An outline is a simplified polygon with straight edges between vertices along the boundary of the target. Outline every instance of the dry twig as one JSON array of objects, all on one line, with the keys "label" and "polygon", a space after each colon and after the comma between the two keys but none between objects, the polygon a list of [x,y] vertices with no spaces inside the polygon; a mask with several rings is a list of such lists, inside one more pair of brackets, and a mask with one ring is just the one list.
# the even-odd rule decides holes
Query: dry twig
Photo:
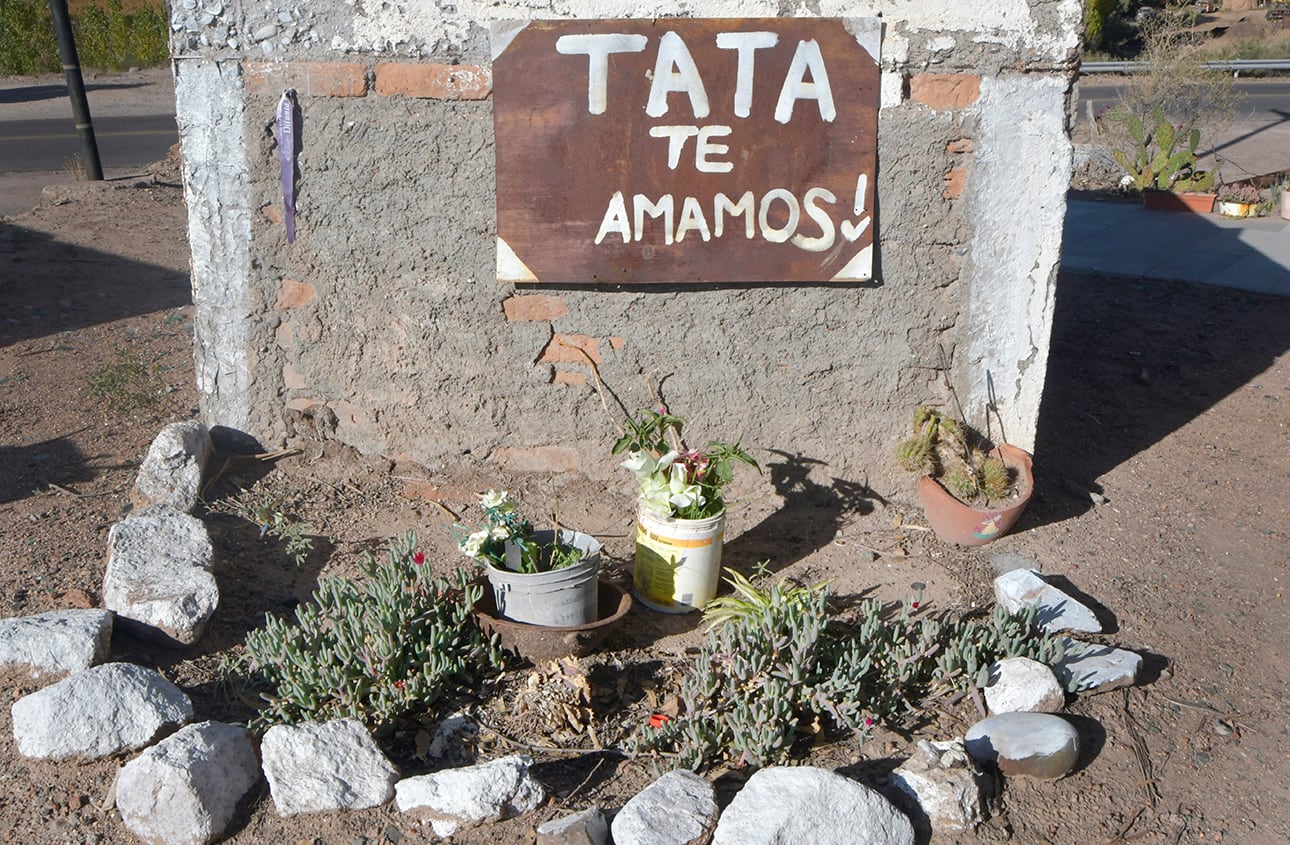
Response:
[{"label": "dry twig", "polygon": [[1154,809],[1160,797],[1153,773],[1152,765],[1148,749],[1135,720],[1129,709],[1129,689],[1124,687],[1122,699],[1122,712],[1127,730],[1131,739],[1136,758],[1143,777],[1142,785],[1150,806]]}]

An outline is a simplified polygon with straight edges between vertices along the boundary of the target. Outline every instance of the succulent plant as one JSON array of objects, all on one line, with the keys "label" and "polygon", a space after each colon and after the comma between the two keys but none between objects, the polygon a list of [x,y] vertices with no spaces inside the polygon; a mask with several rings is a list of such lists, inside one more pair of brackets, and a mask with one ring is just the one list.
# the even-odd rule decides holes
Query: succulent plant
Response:
[{"label": "succulent plant", "polygon": [[660,726],[643,728],[630,745],[635,752],[666,751],[674,754],[677,765],[695,770],[725,760],[759,767],[788,760],[802,729],[846,731],[865,740],[878,721],[902,728],[924,699],[986,685],[987,666],[1006,656],[1025,656],[1050,664],[1061,658],[1061,642],[1036,631],[1033,610],[1015,617],[1000,609],[985,621],[956,619],[946,615],[910,615],[908,606],[887,620],[881,602],[871,599],[861,602],[854,624],[828,620],[829,587],[787,587],[782,581],[762,591],[745,579],[736,583],[738,603],[719,609],[714,626],[681,685],[679,717]]},{"label": "succulent plant", "polygon": [[896,459],[905,470],[938,478],[959,500],[971,503],[978,499],[997,500],[1006,499],[1013,491],[1015,472],[997,455],[984,448],[984,439],[969,427],[943,414],[940,410],[925,405],[915,409],[913,420],[913,435],[897,446]]},{"label": "succulent plant", "polygon": [[1123,123],[1136,146],[1130,153],[1123,150],[1113,150],[1113,156],[1132,178],[1138,190],[1154,189],[1169,191],[1209,191],[1214,187],[1215,175],[1212,171],[1200,171],[1197,166],[1197,151],[1200,139],[1200,130],[1194,128],[1187,132],[1171,123],[1158,105],[1151,116],[1156,126],[1149,126],[1138,116],[1126,111],[1112,111],[1107,117]]},{"label": "succulent plant", "polygon": [[479,679],[502,667],[503,655],[498,639],[484,635],[471,612],[483,589],[471,583],[472,575],[458,567],[449,578],[434,577],[423,553],[416,552],[414,535],[391,542],[388,558],[380,560],[369,554],[364,562],[365,580],[331,577],[321,578],[312,599],[296,608],[294,624],[268,614],[264,626],[246,635],[249,665],[256,678],[271,688],[257,723],[262,725],[344,717],[356,718],[374,729],[384,727],[409,713],[430,710],[443,697],[473,687]]}]

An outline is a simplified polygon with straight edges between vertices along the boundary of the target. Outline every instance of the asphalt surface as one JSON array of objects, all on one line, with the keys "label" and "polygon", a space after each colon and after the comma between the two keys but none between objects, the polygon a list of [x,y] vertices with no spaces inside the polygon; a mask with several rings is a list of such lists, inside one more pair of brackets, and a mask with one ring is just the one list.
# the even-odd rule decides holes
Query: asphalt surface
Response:
[{"label": "asphalt surface", "polygon": [[[2,121],[0,127],[0,171],[25,171],[58,170],[71,166],[82,150],[82,144],[73,119],[69,118]],[[178,142],[178,133],[174,115],[113,116],[94,118],[92,122],[101,163],[105,168],[141,167],[164,158],[171,146]]]}]

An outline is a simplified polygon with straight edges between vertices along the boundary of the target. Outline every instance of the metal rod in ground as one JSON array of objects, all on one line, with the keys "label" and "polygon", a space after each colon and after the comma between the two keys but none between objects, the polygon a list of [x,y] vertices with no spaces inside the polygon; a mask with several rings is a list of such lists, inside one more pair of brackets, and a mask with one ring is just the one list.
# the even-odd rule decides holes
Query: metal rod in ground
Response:
[{"label": "metal rod in ground", "polygon": [[66,0],[49,0],[50,7],[77,130],[81,138],[83,158],[87,177],[94,180],[103,180],[103,173],[73,34]]}]

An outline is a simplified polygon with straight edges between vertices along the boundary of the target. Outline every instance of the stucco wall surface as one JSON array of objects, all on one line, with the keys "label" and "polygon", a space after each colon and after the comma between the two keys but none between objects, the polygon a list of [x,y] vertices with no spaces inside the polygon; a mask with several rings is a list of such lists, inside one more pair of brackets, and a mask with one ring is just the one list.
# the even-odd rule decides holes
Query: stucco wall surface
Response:
[{"label": "stucco wall surface", "polygon": [[[882,491],[900,484],[891,456],[917,403],[949,401],[938,368],[943,357],[972,421],[981,422],[992,389],[1010,441],[1030,449],[1042,390],[1070,155],[1065,120],[1083,7],[1078,0],[1006,0],[981,5],[941,0],[629,3],[622,0],[529,2],[261,2],[179,0],[173,4],[172,33],[192,239],[199,381],[206,421],[247,430],[267,444],[283,441],[301,417],[361,451],[441,467],[461,461],[494,462],[512,469],[609,475],[614,428],[601,407],[588,358],[630,405],[649,404],[644,377],[652,373],[697,438],[740,439],[764,460],[772,448],[818,461],[823,477],[863,479]],[[487,29],[493,19],[674,16],[880,16],[884,25],[878,144],[875,283],[860,285],[667,287],[645,290],[575,288],[520,290],[496,280],[493,137]],[[301,116],[296,241],[286,242],[273,117],[284,86],[298,91]]]}]

